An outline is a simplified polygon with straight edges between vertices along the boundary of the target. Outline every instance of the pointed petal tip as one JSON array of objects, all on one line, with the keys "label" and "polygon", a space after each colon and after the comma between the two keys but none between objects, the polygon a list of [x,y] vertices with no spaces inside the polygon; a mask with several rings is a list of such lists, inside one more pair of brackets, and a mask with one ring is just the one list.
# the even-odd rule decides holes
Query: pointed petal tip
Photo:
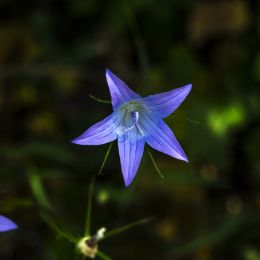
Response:
[{"label": "pointed petal tip", "polygon": [[109,76],[114,75],[111,71],[110,69],[106,68],[106,76]]},{"label": "pointed petal tip", "polygon": [[176,151],[174,151],[167,154],[169,155],[176,159],[183,161],[187,163],[189,163],[189,161],[187,157],[183,152],[183,151],[180,153],[176,153]]},{"label": "pointed petal tip", "polygon": [[18,227],[13,221],[1,215],[0,216],[0,232],[4,232],[12,230],[19,228]]},{"label": "pointed petal tip", "polygon": [[186,154],[182,155],[178,158],[177,159],[181,160],[187,163],[189,163],[189,161],[186,155],[184,155]]},{"label": "pointed petal tip", "polygon": [[14,222],[13,225],[9,227],[9,230],[14,230],[18,228],[18,227]]},{"label": "pointed petal tip", "polygon": [[1,231],[5,232],[3,231],[9,231],[17,229],[19,227],[13,222],[9,224],[8,227],[7,227]]},{"label": "pointed petal tip", "polygon": [[74,139],[70,142],[73,144],[80,145],[88,145],[88,143],[84,138],[78,137]]},{"label": "pointed petal tip", "polygon": [[122,172],[123,176],[124,184],[126,188],[129,187],[132,182],[134,178],[132,178],[129,176],[127,175],[129,174],[125,174],[123,170]]},{"label": "pointed petal tip", "polygon": [[79,144],[80,146],[81,142],[80,143],[81,139],[80,137],[81,136],[77,137],[72,140],[71,139],[71,143],[75,144]]},{"label": "pointed petal tip", "polygon": [[[113,81],[114,77],[116,77],[116,75],[112,73],[110,69],[106,68],[106,73],[105,74],[107,81],[108,82],[112,80],[113,84],[114,83],[114,79]],[[109,83],[108,84],[109,86]]]},{"label": "pointed petal tip", "polygon": [[125,181],[124,179],[125,187],[128,188],[129,187],[133,180],[134,179],[130,180],[132,179],[126,179]]},{"label": "pointed petal tip", "polygon": [[192,87],[192,83],[190,83],[186,85],[182,88],[185,88],[189,94],[190,90],[191,92]]},{"label": "pointed petal tip", "polygon": [[185,160],[182,161],[186,161],[184,162],[189,163],[189,161],[187,157]]},{"label": "pointed petal tip", "polygon": [[71,140],[71,143],[76,144],[78,144],[77,139],[76,137],[75,139]]},{"label": "pointed petal tip", "polygon": [[114,83],[115,85],[119,79],[120,82],[121,81],[123,81],[119,78],[117,78],[119,77],[115,75],[110,69],[106,68],[106,74],[105,72],[107,80],[109,79],[113,81]]}]

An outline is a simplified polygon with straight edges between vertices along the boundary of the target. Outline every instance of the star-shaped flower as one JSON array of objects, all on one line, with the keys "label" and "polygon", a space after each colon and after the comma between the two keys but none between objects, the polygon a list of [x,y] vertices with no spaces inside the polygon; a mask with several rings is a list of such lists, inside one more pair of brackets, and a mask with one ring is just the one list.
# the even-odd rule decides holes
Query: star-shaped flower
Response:
[{"label": "star-shaped flower", "polygon": [[17,226],[14,222],[7,218],[1,215],[0,216],[0,232],[3,232],[15,229],[17,228]]},{"label": "star-shaped flower", "polygon": [[101,145],[118,139],[118,146],[121,164],[125,185],[129,186],[136,174],[143,154],[145,142],[153,148],[159,151],[181,160],[188,162],[187,156],[171,130],[163,120],[177,109],[184,100],[191,90],[192,86],[191,84],[186,85],[168,92],[152,95],[143,98],[139,95],[131,90],[126,84],[109,70],[107,68],[106,73],[106,77],[111,96],[113,109],[113,113],[101,121],[92,126],[81,135],[71,142],[81,145]]}]

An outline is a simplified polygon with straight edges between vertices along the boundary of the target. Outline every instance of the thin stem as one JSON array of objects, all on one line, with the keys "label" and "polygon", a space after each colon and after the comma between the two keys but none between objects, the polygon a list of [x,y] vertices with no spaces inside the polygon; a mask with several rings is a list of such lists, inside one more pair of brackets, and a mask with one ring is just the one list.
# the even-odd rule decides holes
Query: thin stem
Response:
[{"label": "thin stem", "polygon": [[90,184],[88,194],[88,200],[86,216],[85,229],[85,236],[90,236],[91,217],[92,200],[94,186],[95,180],[95,178],[93,178]]},{"label": "thin stem", "polygon": [[159,174],[162,179],[164,179],[164,176],[157,165],[153,156],[149,148],[148,149],[148,153],[156,170],[158,174]]},{"label": "thin stem", "polygon": [[191,118],[185,118],[180,116],[176,113],[172,116],[180,119],[183,119],[194,124],[200,125],[203,126],[204,124],[202,122],[190,119]]},{"label": "thin stem", "polygon": [[41,216],[52,229],[56,232],[58,236],[62,238],[66,238],[69,241],[76,244],[78,242],[78,238],[75,237],[67,231],[63,230],[65,229],[59,226],[53,219],[46,214],[42,212],[40,214]]},{"label": "thin stem", "polygon": [[125,231],[136,226],[144,224],[152,220],[155,217],[151,217],[143,219],[142,219],[127,225],[117,228],[107,232],[102,240],[108,238],[108,237],[116,235]]},{"label": "thin stem", "polygon": [[98,175],[100,175],[103,169],[109,155],[111,151],[113,144],[113,143],[112,141],[109,145],[109,146],[107,150],[104,158],[102,164],[98,173]]}]

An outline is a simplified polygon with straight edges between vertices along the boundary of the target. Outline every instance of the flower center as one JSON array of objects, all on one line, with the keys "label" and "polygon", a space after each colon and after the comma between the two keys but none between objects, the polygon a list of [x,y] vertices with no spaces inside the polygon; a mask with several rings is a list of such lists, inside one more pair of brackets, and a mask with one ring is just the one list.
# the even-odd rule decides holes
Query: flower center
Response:
[{"label": "flower center", "polygon": [[145,112],[145,108],[141,102],[135,101],[131,101],[125,104],[120,107],[120,111],[122,111],[123,115],[123,117],[121,125],[121,130],[124,132],[130,131],[136,127],[143,137],[144,133],[143,130],[141,128],[139,123],[140,121],[140,115],[144,110]]},{"label": "flower center", "polygon": [[129,131],[133,129],[137,124],[138,126],[139,116],[139,112],[136,111],[134,112],[129,113],[131,114],[131,119],[132,117],[133,122],[132,126],[128,127],[129,128],[123,127],[123,131]]}]

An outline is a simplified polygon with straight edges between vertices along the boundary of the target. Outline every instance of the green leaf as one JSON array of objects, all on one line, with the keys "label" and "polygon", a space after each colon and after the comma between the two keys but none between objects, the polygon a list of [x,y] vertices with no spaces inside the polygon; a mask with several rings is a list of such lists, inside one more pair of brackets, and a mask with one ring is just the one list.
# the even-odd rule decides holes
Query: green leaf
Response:
[{"label": "green leaf", "polygon": [[226,217],[219,226],[217,226],[214,230],[205,232],[206,233],[202,235],[197,237],[191,241],[183,245],[174,247],[171,252],[174,256],[185,256],[190,254],[202,247],[202,246],[207,245],[209,248],[221,243],[225,243],[225,241],[236,234],[238,234],[238,236],[240,231],[241,231],[241,227],[247,224],[248,223],[253,223],[253,221],[257,220],[257,218],[254,220],[250,214],[245,214],[247,215],[238,216]]},{"label": "green leaf", "polygon": [[28,171],[29,181],[29,185],[30,183],[31,190],[40,207],[44,209],[52,210],[52,206],[47,196],[43,186],[42,181],[40,177],[35,168],[31,167]]},{"label": "green leaf", "polygon": [[17,159],[24,159],[31,158],[29,159],[38,158],[42,158],[61,163],[67,164],[72,162],[75,158],[73,153],[68,150],[57,145],[56,145],[49,143],[37,141],[27,141],[26,143],[19,145],[15,145],[1,146],[0,149],[0,154],[12,159],[14,158]]}]

